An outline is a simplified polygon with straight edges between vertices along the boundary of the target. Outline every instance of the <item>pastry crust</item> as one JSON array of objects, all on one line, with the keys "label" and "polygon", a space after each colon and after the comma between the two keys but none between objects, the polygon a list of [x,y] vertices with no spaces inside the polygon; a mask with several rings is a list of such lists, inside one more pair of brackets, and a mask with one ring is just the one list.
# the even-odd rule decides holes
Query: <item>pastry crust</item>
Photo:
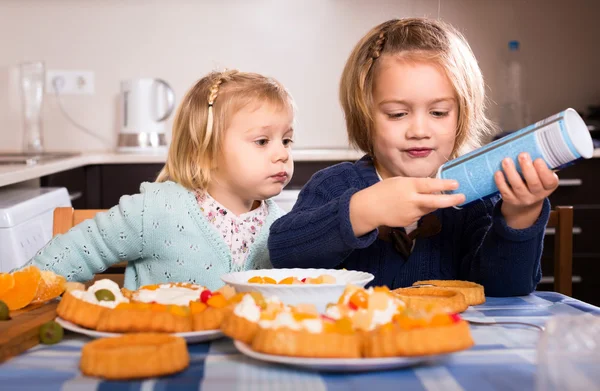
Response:
[{"label": "pastry crust", "polygon": [[221,325],[221,331],[226,335],[233,339],[241,341],[247,344],[250,344],[254,338],[259,328],[258,324],[247,319],[239,316],[232,312],[231,314],[224,319]]},{"label": "pastry crust", "polygon": [[[169,301],[169,294],[162,298],[166,305],[156,301],[148,301],[146,296],[143,302],[134,300],[139,296],[140,290],[132,291],[125,288],[120,288],[120,292],[113,291],[114,295],[118,296],[122,294],[123,298],[117,297],[117,301],[106,306],[89,302],[79,298],[78,293],[82,293],[86,299],[87,291],[75,293],[71,291],[65,292],[57,311],[62,318],[84,327],[100,331],[117,333],[140,332],[153,332],[176,333],[210,330],[219,330],[223,320],[232,309],[228,304],[225,294],[230,296],[236,292],[230,286],[228,290],[224,288],[209,295],[206,301],[194,300],[182,305],[180,296]],[[166,288],[185,288],[190,290],[192,298],[196,298],[196,291],[201,291],[202,287],[189,283],[152,284],[141,288],[149,291]]]},{"label": "pastry crust", "polygon": [[457,313],[464,312],[468,307],[464,296],[461,292],[433,287],[412,287],[407,288],[400,288],[393,291],[406,305],[409,310],[438,312]]},{"label": "pastry crust", "polygon": [[442,326],[416,328],[407,330],[402,328],[398,325],[391,325],[389,328],[383,327],[366,334],[363,341],[363,356],[368,357],[418,356],[432,355],[455,352],[471,347],[474,343],[470,333],[468,324],[464,319],[450,325]]},{"label": "pastry crust", "polygon": [[222,324],[224,320],[232,310],[231,308],[217,308],[208,306],[205,310],[199,313],[192,314],[192,331],[198,331],[213,330],[220,329]]},{"label": "pastry crust", "polygon": [[63,319],[81,326],[91,329],[95,329],[97,326],[100,319],[103,318],[110,309],[102,306],[90,303],[75,297],[69,291],[64,293],[57,308],[57,314]]},{"label": "pastry crust", "polygon": [[321,333],[312,333],[308,331],[297,331],[286,328],[270,329],[272,328],[259,328],[252,342],[252,349],[256,351],[268,354],[301,357],[326,358],[359,358],[361,354],[361,341],[360,334],[356,333],[348,334],[319,332]]},{"label": "pastry crust", "polygon": [[192,330],[192,324],[188,308],[181,308],[181,314],[177,314],[170,311],[167,306],[157,305],[161,308],[157,310],[152,308],[152,305],[138,306],[134,304],[129,304],[122,308],[117,307],[106,312],[98,322],[97,327],[98,331],[123,333],[132,332],[158,332],[171,333],[188,332]]},{"label": "pastry crust", "polygon": [[139,334],[131,334],[119,337],[98,339],[84,345],[80,362],[80,369],[85,375],[118,380],[152,377],[173,374],[183,370],[189,365],[189,356],[185,340],[180,337],[156,333],[141,333]]},{"label": "pastry crust", "polygon": [[485,295],[483,286],[469,281],[451,280],[428,280],[424,281],[419,281],[414,283],[413,286],[422,285],[433,285],[436,287],[443,289],[456,291],[460,292],[464,295],[467,305],[471,306],[485,303]]}]

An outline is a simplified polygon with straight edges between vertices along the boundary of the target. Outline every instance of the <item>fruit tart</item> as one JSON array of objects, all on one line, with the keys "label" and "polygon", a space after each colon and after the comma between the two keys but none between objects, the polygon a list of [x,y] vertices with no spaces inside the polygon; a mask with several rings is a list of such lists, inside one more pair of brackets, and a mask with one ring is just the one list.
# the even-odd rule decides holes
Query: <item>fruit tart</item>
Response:
[{"label": "fruit tart", "polygon": [[406,307],[405,303],[385,286],[366,289],[352,285],[348,285],[336,304],[330,304],[326,310],[325,315],[336,320],[346,318],[350,319],[355,330],[366,332],[374,329],[379,326],[390,322],[394,315],[404,311]]},{"label": "fruit tart", "polygon": [[96,329],[100,319],[111,309],[122,303],[127,303],[130,301],[123,296],[117,284],[111,280],[105,279],[97,281],[86,290],[77,289],[65,292],[57,308],[57,314],[63,319],[87,328]]},{"label": "fruit tart", "polygon": [[199,285],[184,283],[169,283],[144,286],[135,291],[125,293],[131,297],[131,302],[118,305],[114,310],[104,316],[98,324],[98,330],[113,332],[168,332],[172,333],[193,331],[218,330],[226,312],[227,299],[235,294],[235,290],[227,286],[213,292]]},{"label": "fruit tart", "polygon": [[391,322],[383,325],[365,335],[363,341],[363,353],[365,357],[419,356],[449,353],[467,349],[474,344],[467,322],[461,319],[458,314],[417,312],[408,310],[394,316]]},{"label": "fruit tart", "polygon": [[277,313],[273,319],[264,319],[259,321],[259,327],[252,341],[252,349],[259,352],[270,354],[300,357],[331,358],[335,357],[344,358],[359,358],[361,353],[361,336],[354,331],[350,320],[346,318],[335,320],[319,314],[313,305],[301,305],[294,307],[289,307]]},{"label": "fruit tart", "polygon": [[128,303],[120,303],[113,309],[105,312],[99,320],[96,328],[98,331],[119,333],[138,332],[158,332],[171,333],[188,332],[192,330],[192,325],[189,306],[171,305],[155,303],[130,302]]},{"label": "fruit tart", "polygon": [[277,313],[285,310],[286,306],[277,299],[273,297],[265,299],[261,293],[257,292],[251,292],[247,293],[239,293],[232,298],[231,302],[235,304],[231,312],[222,322],[221,329],[225,335],[248,344],[251,342],[259,328],[258,322],[262,320],[266,321],[274,319]]},{"label": "fruit tart", "polygon": [[232,310],[233,303],[230,301],[235,295],[235,289],[226,285],[213,292],[207,289],[202,290],[197,299],[189,303],[192,320],[192,330],[197,331],[212,330],[219,329],[224,319]]}]

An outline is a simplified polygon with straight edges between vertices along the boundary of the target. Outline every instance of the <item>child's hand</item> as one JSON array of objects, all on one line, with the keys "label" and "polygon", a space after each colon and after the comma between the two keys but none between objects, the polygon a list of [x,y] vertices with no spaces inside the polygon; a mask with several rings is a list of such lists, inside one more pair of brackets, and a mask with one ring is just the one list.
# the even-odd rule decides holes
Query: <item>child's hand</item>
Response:
[{"label": "child's hand", "polygon": [[529,153],[521,153],[518,158],[524,180],[520,176],[511,158],[504,159],[502,163],[504,174],[500,171],[495,173],[495,181],[503,199],[501,211],[508,225],[516,229],[523,229],[533,225],[539,216],[543,205],[543,200],[551,194],[558,186],[558,176],[549,168],[541,158],[532,163]]},{"label": "child's hand", "polygon": [[354,232],[357,237],[365,234],[382,225],[393,227],[405,227],[417,221],[423,216],[437,209],[459,205],[465,201],[465,196],[461,194],[435,194],[445,191],[458,189],[458,183],[453,180],[426,178],[395,177],[386,179],[353,195],[350,201],[350,219]]}]

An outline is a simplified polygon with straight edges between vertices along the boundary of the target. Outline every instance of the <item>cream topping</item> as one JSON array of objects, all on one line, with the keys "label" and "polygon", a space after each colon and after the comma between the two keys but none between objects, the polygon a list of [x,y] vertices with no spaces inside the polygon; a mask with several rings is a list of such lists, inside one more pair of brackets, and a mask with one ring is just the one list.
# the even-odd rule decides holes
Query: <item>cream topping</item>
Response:
[{"label": "cream topping", "polygon": [[311,333],[321,333],[323,330],[323,324],[320,318],[305,319],[301,321],[296,321],[292,313],[288,311],[285,311],[278,314],[274,320],[261,320],[258,325],[263,328],[271,328],[275,329],[286,328],[297,331],[301,330],[305,330]]},{"label": "cream topping", "polygon": [[240,303],[237,304],[234,309],[234,314],[255,323],[259,321],[260,317],[261,308],[258,306],[253,298],[250,294],[245,294]]},{"label": "cream topping", "polygon": [[335,319],[337,320],[341,318],[341,313],[338,305],[332,305],[334,306],[329,306],[326,310],[325,315],[333,319]]},{"label": "cream topping", "polygon": [[398,311],[398,306],[396,300],[390,299],[392,300],[388,300],[388,304],[385,310],[374,310],[369,330],[371,330],[378,326],[391,322],[393,317]]},{"label": "cream topping", "polygon": [[323,324],[321,319],[315,319],[306,319],[301,321],[301,323],[304,329],[305,329],[311,333],[321,333],[323,330]]},{"label": "cream topping", "polygon": [[[120,303],[126,303],[130,301],[124,297],[118,285],[113,280],[103,279],[97,281],[85,291],[81,290],[75,290],[70,292],[75,298],[97,305],[109,308],[115,308]],[[114,301],[99,301],[94,294],[98,291],[103,289],[109,290],[114,295],[115,299]]]},{"label": "cream topping", "polygon": [[141,289],[135,292],[134,297],[135,301],[150,303],[155,302],[160,304],[175,305],[188,306],[190,301],[195,301],[199,299],[201,293],[204,288],[200,286],[191,288],[185,287],[173,286],[169,284],[163,284],[154,290]]}]

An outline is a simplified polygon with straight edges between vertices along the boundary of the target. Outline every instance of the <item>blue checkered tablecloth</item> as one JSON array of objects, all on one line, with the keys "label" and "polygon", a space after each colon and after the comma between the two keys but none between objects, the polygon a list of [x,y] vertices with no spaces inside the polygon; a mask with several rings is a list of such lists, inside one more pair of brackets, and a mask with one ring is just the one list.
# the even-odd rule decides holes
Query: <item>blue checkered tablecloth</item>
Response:
[{"label": "blue checkered tablecloth", "polygon": [[[189,368],[178,375],[135,382],[115,382],[85,377],[79,372],[78,367],[82,345],[90,340],[86,337],[69,333],[61,343],[51,346],[40,345],[0,365],[0,391],[31,389],[56,390],[187,390],[300,390],[385,390],[535,390],[536,344],[541,333],[535,329],[505,325],[501,326],[471,326],[476,345],[469,350],[450,355],[439,361],[430,364],[395,370],[365,373],[323,373],[270,364],[248,358],[237,351],[230,340],[225,338],[211,342],[189,346],[191,361]],[[484,305],[471,308],[463,314],[467,319],[520,321],[542,325],[551,317],[562,314],[573,315],[588,313],[600,315],[600,308],[582,302],[553,292],[537,292],[529,296],[506,298],[488,298]]]}]

